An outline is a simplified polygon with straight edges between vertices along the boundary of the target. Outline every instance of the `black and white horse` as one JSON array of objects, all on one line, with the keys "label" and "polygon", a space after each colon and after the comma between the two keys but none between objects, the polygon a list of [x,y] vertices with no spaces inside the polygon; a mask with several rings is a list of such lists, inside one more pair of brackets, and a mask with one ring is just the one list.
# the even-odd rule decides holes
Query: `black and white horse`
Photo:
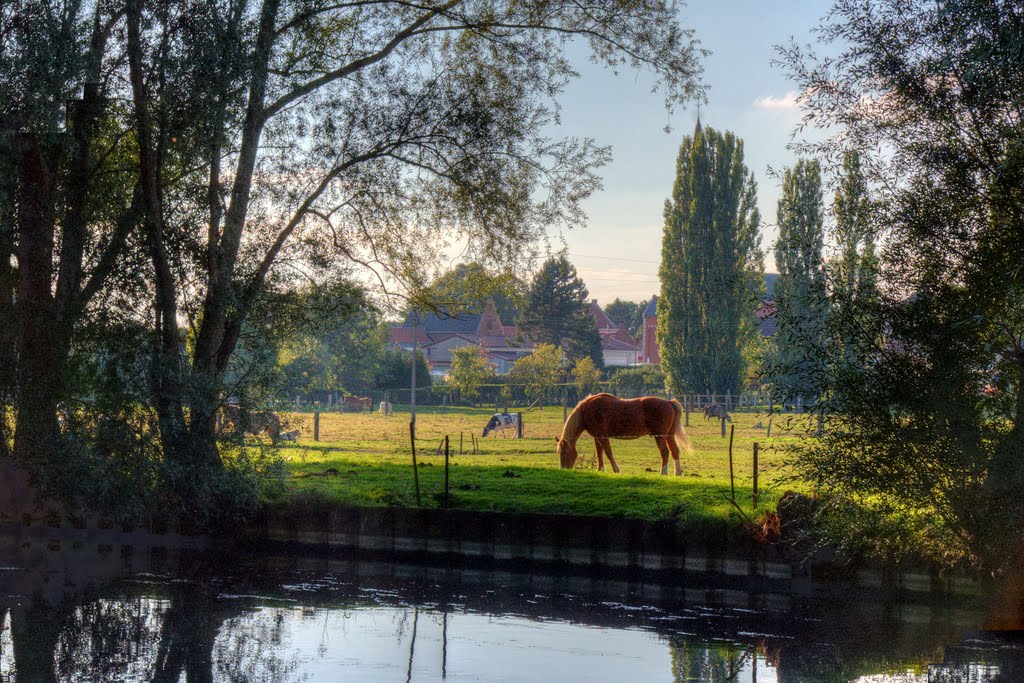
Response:
[{"label": "black and white horse", "polygon": [[495,413],[492,417],[484,429],[482,436],[485,437],[493,431],[500,430],[503,438],[505,438],[505,429],[512,429],[514,436],[518,436],[519,419],[518,414],[500,413]]}]

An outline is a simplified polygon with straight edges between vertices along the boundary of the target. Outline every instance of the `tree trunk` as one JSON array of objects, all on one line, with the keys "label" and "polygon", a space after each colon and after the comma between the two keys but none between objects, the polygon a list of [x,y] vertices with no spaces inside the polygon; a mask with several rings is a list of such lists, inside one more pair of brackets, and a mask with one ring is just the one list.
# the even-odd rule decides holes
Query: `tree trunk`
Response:
[{"label": "tree trunk", "polygon": [[15,440],[15,455],[23,461],[33,457],[56,457],[59,434],[56,412],[68,345],[64,327],[58,319],[51,288],[55,217],[53,211],[56,204],[53,174],[48,167],[37,139],[32,134],[24,134],[21,140],[19,159],[19,186],[18,221],[19,225],[17,305],[19,309],[20,326],[17,406],[18,412]]}]

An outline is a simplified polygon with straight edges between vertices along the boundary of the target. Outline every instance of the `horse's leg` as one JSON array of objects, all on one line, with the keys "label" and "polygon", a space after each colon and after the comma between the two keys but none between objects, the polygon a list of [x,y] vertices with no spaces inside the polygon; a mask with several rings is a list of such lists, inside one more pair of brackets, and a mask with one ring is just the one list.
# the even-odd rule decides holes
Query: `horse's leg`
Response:
[{"label": "horse's leg", "polygon": [[620,469],[616,462],[615,462],[610,444],[610,440],[606,438],[601,439],[603,448],[614,473],[619,473]]},{"label": "horse's leg", "polygon": [[682,475],[680,460],[680,453],[679,448],[675,440],[674,436],[668,436],[664,438],[668,446],[671,455],[675,463],[675,473],[677,477]]},{"label": "horse's leg", "polygon": [[668,475],[668,465],[669,449],[666,437],[662,436],[655,436],[656,443],[661,455],[662,462],[661,475]]},{"label": "horse's leg", "polygon": [[602,444],[602,439],[595,437],[594,439],[596,455],[598,463],[598,471],[604,471],[603,449]]}]

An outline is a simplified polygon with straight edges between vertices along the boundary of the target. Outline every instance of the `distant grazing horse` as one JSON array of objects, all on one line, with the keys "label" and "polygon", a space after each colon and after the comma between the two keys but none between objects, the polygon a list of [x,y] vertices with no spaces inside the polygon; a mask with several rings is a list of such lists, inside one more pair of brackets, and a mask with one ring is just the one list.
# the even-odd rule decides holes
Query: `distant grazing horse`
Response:
[{"label": "distant grazing horse", "polygon": [[720,404],[709,404],[704,411],[704,419],[707,420],[713,418],[721,419],[723,416],[727,422],[732,422],[731,418],[728,413],[725,406]]},{"label": "distant grazing horse", "polygon": [[379,413],[384,415],[389,416],[393,414],[393,407],[391,402],[387,401],[381,401],[379,405]]},{"label": "distant grazing horse", "polygon": [[568,417],[558,441],[557,451],[562,469],[573,468],[578,457],[576,442],[584,430],[594,437],[598,461],[598,470],[604,470],[602,454],[606,454],[614,472],[620,471],[613,457],[609,438],[636,438],[649,435],[654,437],[662,458],[661,475],[668,475],[668,460],[670,453],[675,463],[675,472],[678,477],[682,473],[679,458],[680,449],[690,450],[689,440],[683,428],[683,409],[679,402],[650,396],[632,399],[621,399],[605,392],[587,397],[579,403]]},{"label": "distant grazing horse", "polygon": [[369,397],[343,396],[339,403],[339,413],[348,412],[360,412],[372,410],[373,400]]},{"label": "distant grazing horse", "polygon": [[484,428],[482,436],[485,437],[493,431],[496,435],[497,430],[501,430],[502,438],[505,438],[505,429],[512,429],[514,436],[518,436],[518,424],[519,422],[517,414],[503,413],[495,413]]},{"label": "distant grazing horse", "polygon": [[223,417],[225,425],[230,425],[232,429],[254,434],[267,433],[275,443],[281,433],[281,419],[276,413],[269,411],[250,411],[234,404],[224,404],[222,407]]},{"label": "distant grazing horse", "polygon": [[278,439],[282,441],[289,441],[296,442],[301,435],[301,429],[294,429],[293,430],[287,431],[280,433]]}]

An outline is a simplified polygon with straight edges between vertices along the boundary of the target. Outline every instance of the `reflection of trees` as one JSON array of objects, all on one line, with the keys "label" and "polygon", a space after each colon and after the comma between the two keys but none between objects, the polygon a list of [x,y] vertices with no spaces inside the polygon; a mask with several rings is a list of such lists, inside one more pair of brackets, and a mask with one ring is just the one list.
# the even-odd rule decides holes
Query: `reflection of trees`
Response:
[{"label": "reflection of trees", "polygon": [[236,614],[238,607],[237,602],[218,600],[216,593],[196,584],[180,584],[173,587],[170,605],[165,617],[157,655],[153,683],[177,683],[184,672],[188,683],[213,683],[213,654],[214,644],[222,623]]},{"label": "reflection of trees", "polygon": [[740,671],[751,661],[752,653],[748,647],[730,643],[711,643],[673,639],[669,641],[673,681],[680,683],[699,681],[703,683],[734,683]]},{"label": "reflection of trees", "polygon": [[48,683],[57,681],[54,656],[61,625],[68,613],[67,604],[52,605],[44,600],[37,600],[30,606],[16,605],[11,608],[11,634],[16,674],[15,682]]},{"label": "reflection of trees", "polygon": [[[287,681],[298,665],[280,656],[284,618],[283,610],[251,610],[243,601],[218,598],[217,591],[195,584],[180,583],[166,589],[166,594],[86,598],[76,605],[73,600],[53,605],[39,598],[28,607],[11,607],[11,631],[9,640],[0,632],[0,661],[14,660],[14,683],[38,683],[113,680],[150,681],[154,683],[177,683],[183,679],[189,683],[211,683],[215,680],[234,681]],[[6,641],[13,644],[13,658],[2,649]],[[0,626],[6,623],[6,610],[0,609]]]},{"label": "reflection of trees", "polygon": [[299,664],[294,654],[290,660],[281,655],[286,639],[282,636],[287,622],[286,614],[291,608],[273,608],[237,614],[224,622],[220,635],[211,648],[219,680],[242,683],[265,681],[277,683],[291,680]]},{"label": "reflection of trees", "polygon": [[[152,672],[155,653],[166,603],[149,597],[137,596],[133,598],[108,599],[104,598],[92,600],[71,608],[55,630],[57,634],[55,647],[40,655],[49,655],[54,667],[57,680],[70,682],[86,680],[147,680]],[[16,662],[20,679],[23,665],[20,659]]]}]

